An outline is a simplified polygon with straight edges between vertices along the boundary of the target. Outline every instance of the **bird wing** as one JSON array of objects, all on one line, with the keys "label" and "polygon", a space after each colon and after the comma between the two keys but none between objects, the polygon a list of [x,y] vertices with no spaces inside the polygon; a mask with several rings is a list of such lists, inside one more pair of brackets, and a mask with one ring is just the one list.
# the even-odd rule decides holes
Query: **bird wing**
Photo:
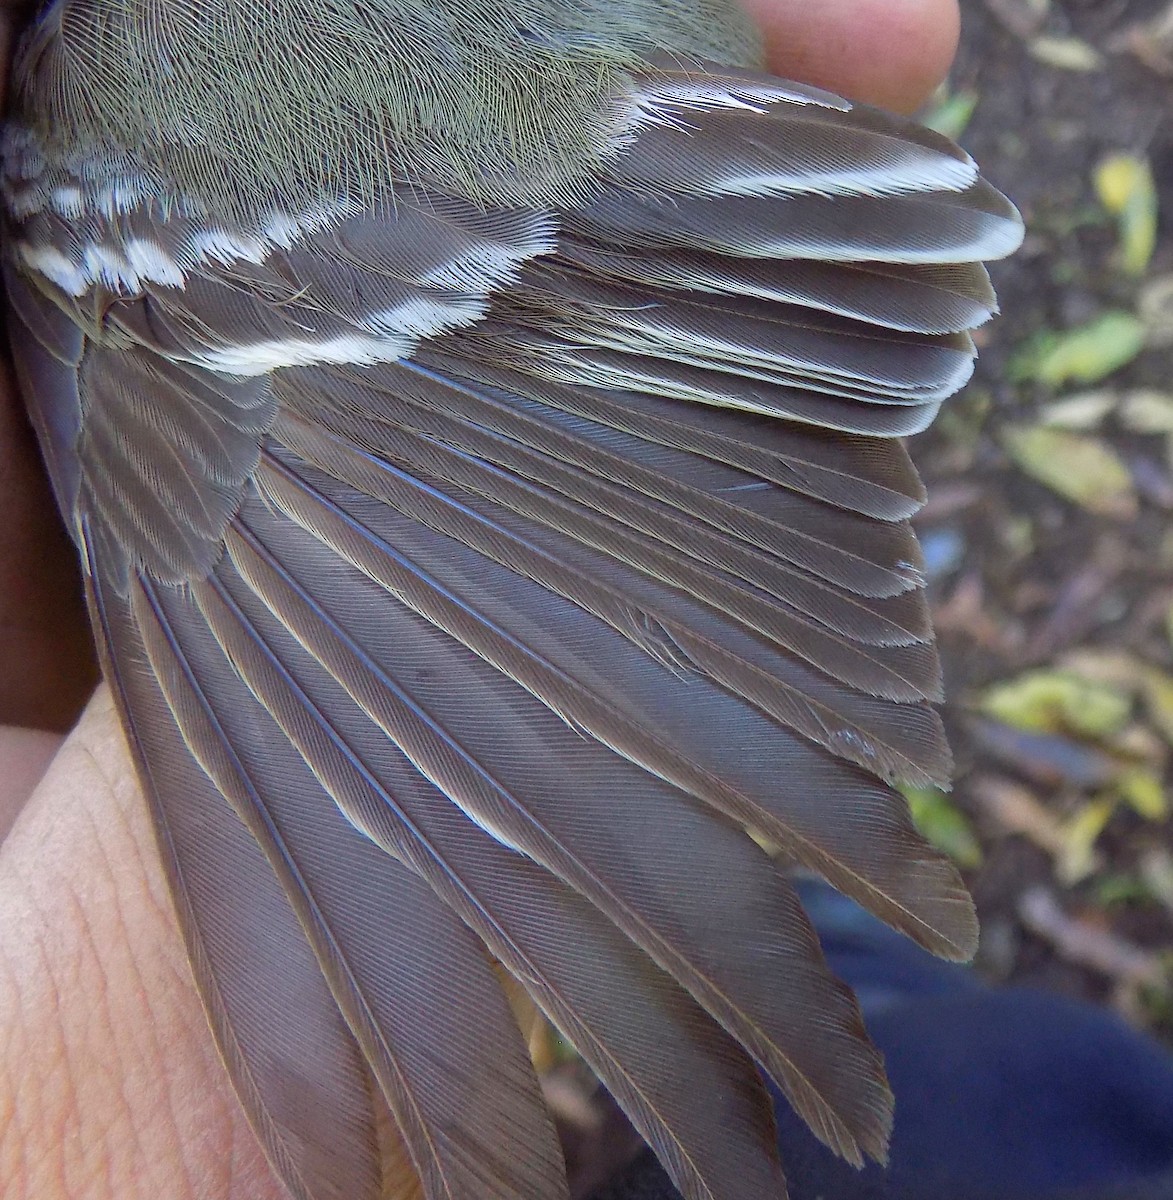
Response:
[{"label": "bird wing", "polygon": [[26,202],[7,267],[20,370],[63,509],[82,549],[94,622],[147,792],[200,991],[232,1079],[276,1169],[298,1198],[378,1196],[381,1170],[375,1095],[388,1102],[428,1200],[550,1198],[566,1194],[556,1137],[490,959],[512,973],[606,1084],[690,1200],[780,1196],[784,1189],[760,1067],[824,1141],[853,1162],[885,1155],[892,1098],[850,992],[831,976],[782,866],[800,862],[936,953],[963,959],[975,946],[973,907],[953,867],[916,834],[896,784],[946,783],[951,760],[933,703],[941,686],[911,518],[924,494],[900,438],[923,428],[972,369],[970,330],[995,310],[982,260],[1009,253],[1021,235],[1017,215],[950,142],[908,123],[766,75],[663,66],[629,82],[627,144],[582,204],[559,211],[484,211],[413,181],[370,210],[272,215],[248,229],[116,202],[86,219]]}]

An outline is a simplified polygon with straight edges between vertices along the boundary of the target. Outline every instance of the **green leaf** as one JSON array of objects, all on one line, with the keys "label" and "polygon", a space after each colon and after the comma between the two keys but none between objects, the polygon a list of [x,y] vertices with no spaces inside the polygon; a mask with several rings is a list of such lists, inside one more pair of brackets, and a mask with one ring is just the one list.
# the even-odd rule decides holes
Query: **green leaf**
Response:
[{"label": "green leaf", "polygon": [[951,94],[943,91],[922,119],[924,124],[939,133],[956,141],[960,140],[972,117],[979,99],[979,93],[974,90],[964,90]]},{"label": "green leaf", "polygon": [[1093,888],[1098,905],[1109,908],[1138,904],[1152,903],[1154,897],[1151,889],[1144,880],[1135,874],[1128,872],[1108,872],[1099,876],[1094,882]]},{"label": "green leaf", "polygon": [[1128,520],[1135,517],[1138,505],[1130,471],[1111,446],[1097,438],[1060,429],[1035,426],[1031,427],[1010,427],[1003,432],[1002,439],[1006,450],[1022,470],[1063,497],[1098,515]]},{"label": "green leaf", "polygon": [[963,867],[977,867],[982,861],[981,847],[966,816],[951,802],[947,794],[938,789],[930,788],[908,788],[904,790],[914,822],[925,838],[935,847]]},{"label": "green leaf", "polygon": [[1069,382],[1092,384],[1098,382],[1129,363],[1140,353],[1145,341],[1145,326],[1135,315],[1122,310],[1111,310],[1082,327],[1062,333],[1047,331],[1030,340],[1016,355],[1010,369],[1012,377],[1021,381],[1032,381],[1054,388]]}]

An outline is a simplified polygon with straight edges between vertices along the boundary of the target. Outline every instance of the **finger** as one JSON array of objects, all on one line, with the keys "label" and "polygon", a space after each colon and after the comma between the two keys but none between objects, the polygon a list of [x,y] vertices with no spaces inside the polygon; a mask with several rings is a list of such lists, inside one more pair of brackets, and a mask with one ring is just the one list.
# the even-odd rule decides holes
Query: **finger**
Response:
[{"label": "finger", "polygon": [[60,745],[61,739],[57,734],[37,729],[0,726],[0,845],[4,841],[17,816],[39,782]]},{"label": "finger", "polygon": [[[175,919],[144,802],[109,693],[102,688],[62,747],[0,850],[0,1010],[6,1018],[0,1048],[0,1128],[0,1195],[9,1200],[288,1200],[288,1194],[268,1165],[229,1081],[199,1002]],[[387,1200],[419,1200],[418,1182],[388,1112],[376,1112]],[[0,757],[0,779],[13,765]]]},{"label": "finger", "polygon": [[0,849],[0,1012],[4,1013],[5,1036],[0,1042],[0,1073],[4,1136],[0,1138],[0,1194],[7,1200],[275,1200],[286,1195],[273,1177],[228,1083],[195,993],[141,798],[108,695],[104,690],[94,699]]},{"label": "finger", "polygon": [[958,0],[740,0],[762,29],[770,69],[778,74],[824,87],[855,100],[909,113],[923,104],[946,76],[956,50],[959,31]]}]

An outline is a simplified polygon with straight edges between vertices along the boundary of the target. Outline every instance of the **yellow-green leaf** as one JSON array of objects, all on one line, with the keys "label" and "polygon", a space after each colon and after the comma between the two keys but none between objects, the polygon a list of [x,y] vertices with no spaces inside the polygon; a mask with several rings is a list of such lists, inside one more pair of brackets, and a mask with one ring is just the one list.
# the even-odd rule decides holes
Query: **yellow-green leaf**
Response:
[{"label": "yellow-green leaf", "polygon": [[1101,161],[1094,175],[1096,189],[1102,204],[1117,219],[1120,241],[1119,254],[1121,267],[1127,274],[1138,276],[1145,273],[1156,246],[1158,220],[1158,199],[1150,165],[1141,157],[1121,153],[1112,155]]},{"label": "yellow-green leaf", "polygon": [[1137,511],[1137,500],[1131,475],[1127,467],[1109,444],[1094,437],[1043,426],[1007,428],[1003,434],[1003,442],[1008,452],[1021,469],[1062,496],[1099,515],[1124,519],[1132,519]]},{"label": "yellow-green leaf", "polygon": [[1032,380],[1049,387],[1058,387],[1069,382],[1094,384],[1131,362],[1144,346],[1145,326],[1135,315],[1122,310],[1111,310],[1083,326],[1063,333],[1046,332],[1032,339],[1017,353],[1011,367],[1012,376],[1021,380]]},{"label": "yellow-green leaf", "polygon": [[1100,161],[1093,174],[1098,197],[1109,213],[1117,217],[1126,209],[1138,190],[1145,190],[1152,185],[1151,171],[1145,159],[1126,153],[1116,153],[1107,156]]},{"label": "yellow-green leaf", "polygon": [[1149,718],[1169,743],[1173,746],[1173,677],[1159,670],[1153,669],[1145,673],[1143,687],[1146,706]]},{"label": "yellow-green leaf", "polygon": [[982,712],[1013,727],[1034,732],[1069,733],[1100,739],[1109,738],[1124,728],[1130,716],[1131,702],[1127,695],[1113,687],[1064,671],[1034,670],[986,689],[979,702]]},{"label": "yellow-green leaf", "polygon": [[1084,804],[1064,826],[1063,839],[1063,849],[1057,864],[1057,874],[1063,882],[1070,885],[1083,879],[1094,870],[1097,863],[1094,851],[1096,843],[1114,813],[1116,805],[1113,799],[1103,798]]},{"label": "yellow-green leaf", "polygon": [[1154,771],[1143,768],[1134,768],[1122,772],[1115,785],[1119,794],[1137,814],[1146,820],[1157,822],[1165,819],[1169,811],[1168,801],[1164,791],[1162,780]]}]

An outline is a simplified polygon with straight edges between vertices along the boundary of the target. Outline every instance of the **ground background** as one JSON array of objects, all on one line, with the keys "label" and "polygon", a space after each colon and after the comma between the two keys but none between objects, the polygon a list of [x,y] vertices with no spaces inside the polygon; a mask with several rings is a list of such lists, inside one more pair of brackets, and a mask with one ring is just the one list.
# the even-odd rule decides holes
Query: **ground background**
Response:
[{"label": "ground background", "polygon": [[959,766],[954,794],[911,797],[924,826],[963,863],[983,920],[980,968],[994,979],[1050,987],[1114,1006],[1128,1018],[1173,1042],[1173,823],[1173,294],[1173,4],[1162,0],[962,0],[964,33],[956,70],[929,117],[955,134],[1023,211],[1029,232],[1023,252],[994,270],[1004,315],[981,333],[982,354],[974,383],[912,447],[932,497],[919,525],[932,572],[932,594],[945,662],[949,723]]}]

